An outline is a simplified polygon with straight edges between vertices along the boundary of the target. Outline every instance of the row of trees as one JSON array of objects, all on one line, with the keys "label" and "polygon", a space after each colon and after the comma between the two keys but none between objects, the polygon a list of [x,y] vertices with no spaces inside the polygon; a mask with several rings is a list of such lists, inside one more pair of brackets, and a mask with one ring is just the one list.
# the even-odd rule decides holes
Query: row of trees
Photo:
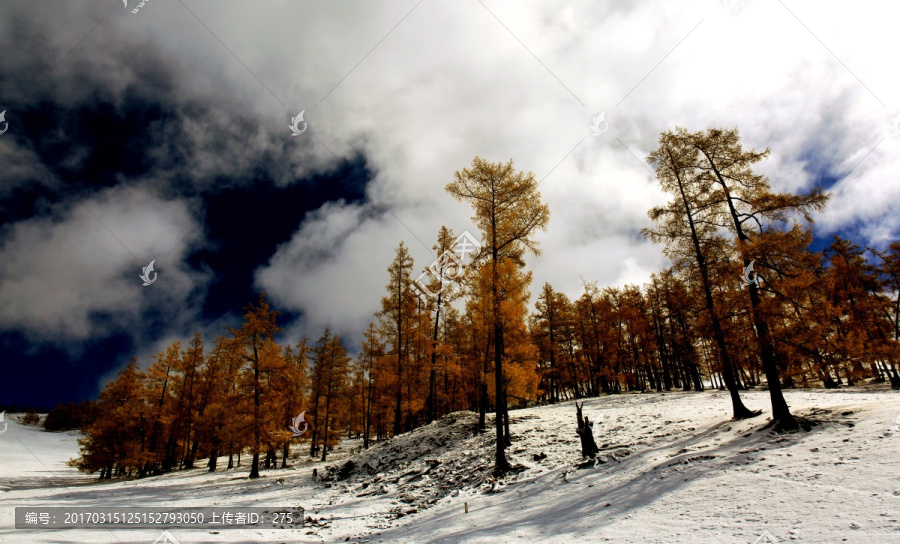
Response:
[{"label": "row of trees", "polygon": [[33,412],[41,414],[44,413],[48,413],[49,407],[42,405],[33,406],[31,405],[23,405],[21,408],[16,402],[11,404],[0,404],[0,412],[17,413],[26,413]]},{"label": "row of trees", "polygon": [[199,457],[207,457],[210,471],[216,471],[218,458],[227,454],[230,469],[243,451],[252,454],[251,477],[259,477],[260,455],[264,454],[265,469],[276,466],[278,448],[282,453],[282,467],[286,466],[292,434],[288,426],[306,405],[312,407],[311,453],[332,448],[349,421],[341,416],[352,411],[352,397],[349,393],[350,360],[339,338],[326,331],[314,347],[304,340],[294,347],[276,344],[278,312],[273,311],[263,296],[247,309],[242,327],[217,338],[212,349],[206,349],[200,332],[183,348],[179,340],[157,355],[149,369],[142,371],[134,358],[102,392],[93,407],[94,419],[84,430],[80,457],[72,463],[87,472],[101,471],[101,477],[154,474],[178,468],[192,468]]},{"label": "row of trees", "polygon": [[[882,261],[881,274],[871,271],[858,247],[837,238],[827,256],[810,251],[812,213],[823,210],[829,197],[818,188],[805,195],[772,192],[766,177],[753,172],[753,166],[769,156],[769,151],[743,150],[737,130],[710,129],[693,134],[681,128],[661,134],[658,148],[649,155],[663,190],[673,196],[666,205],[653,208],[648,214],[656,226],[643,231],[651,240],[664,243],[665,253],[705,305],[710,335],[715,343],[725,385],[730,392],[735,418],[756,416],[740,402],[737,361],[743,338],[754,367],[761,368],[771,397],[775,430],[796,430],[798,426],[783,397],[781,373],[812,366],[826,382],[832,367],[844,365],[879,376],[881,367],[890,371],[896,385],[898,305],[890,312],[890,297],[900,291],[896,276],[897,248],[893,245],[891,254],[877,254]],[[746,288],[734,289],[736,273],[743,268],[748,279]],[[764,272],[759,275],[746,273],[755,266]],[[825,259],[833,265],[826,270],[822,265]]]},{"label": "row of trees", "polygon": [[92,401],[84,401],[77,403],[69,402],[65,404],[60,403],[49,412],[43,423],[44,429],[50,431],[62,431],[80,429],[90,425],[96,417],[96,404]]},{"label": "row of trees", "polygon": [[[600,289],[588,282],[581,297],[573,301],[546,283],[540,292],[535,313],[530,316],[533,342],[540,349],[541,389],[547,402],[631,390],[702,390],[705,382],[725,389],[726,379],[702,288],[689,274],[669,268],[653,276],[647,285]],[[816,281],[806,284],[777,286],[761,280],[763,290],[802,297],[803,306],[790,302],[783,307],[770,333],[778,361],[778,369],[785,387],[821,385],[826,388],[855,384],[859,379],[872,378],[900,387],[896,366],[897,302],[885,294],[897,284],[891,271],[897,268],[900,244],[892,244],[889,253],[869,253],[839,237],[810,263]],[[729,375],[737,390],[765,383],[765,375],[756,348],[751,308],[735,265],[724,259],[709,273],[715,284],[714,303],[733,372]],[[778,300],[771,300],[771,307],[778,310]]]},{"label": "row of trees", "polygon": [[781,393],[782,387],[849,384],[864,378],[887,380],[899,388],[900,243],[881,253],[838,238],[823,252],[811,251],[811,213],[824,209],[828,196],[817,189],[803,196],[771,192],[767,179],[751,169],[769,153],[742,149],[737,131],[715,129],[694,133],[679,129],[663,133],[650,157],[663,190],[673,197],[666,205],[649,210],[654,225],[643,234],[662,245],[672,264],[644,285],[601,288],[584,280],[582,294],[573,300],[547,283],[536,293],[534,310],[529,312],[531,275],[524,266],[527,253],[540,254],[535,234],[548,226],[549,209],[542,203],[533,174],[517,172],[513,163],[491,163],[476,157],[470,168],[459,171],[446,189],[454,198],[471,205],[482,240],[467,266],[446,255],[461,252],[451,229],[439,229],[426,297],[416,287],[415,263],[401,242],[387,271],[386,291],[355,359],[349,356],[341,340],[327,330],[313,346],[306,338],[294,346],[278,344],[277,316],[263,296],[247,309],[241,329],[231,329],[207,350],[199,333],[184,347],[176,341],[143,372],[134,359],[100,395],[94,421],[85,430],[78,467],[109,477],[115,474],[147,474],[193,466],[198,457],[208,458],[210,470],[216,470],[218,456],[227,455],[229,469],[244,451],[252,455],[251,477],[258,476],[262,454],[266,468],[286,465],[293,437],[288,427],[296,415],[304,411],[309,454],[324,459],[342,436],[361,438],[364,444],[414,429],[452,411],[467,409],[479,412],[477,432],[486,430],[488,412],[495,412],[496,471],[506,472],[510,407],[633,390],[702,390],[706,384],[728,389],[735,418],[756,416],[741,403],[740,389],[764,383],[770,392],[776,429],[793,430],[798,426]]}]

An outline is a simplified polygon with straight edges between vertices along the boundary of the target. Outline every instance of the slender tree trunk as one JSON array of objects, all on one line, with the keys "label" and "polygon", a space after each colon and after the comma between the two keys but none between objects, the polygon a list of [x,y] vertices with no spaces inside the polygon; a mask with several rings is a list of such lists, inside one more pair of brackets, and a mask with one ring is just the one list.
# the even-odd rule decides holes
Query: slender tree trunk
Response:
[{"label": "slender tree trunk", "polygon": [[485,344],[485,350],[483,358],[483,364],[480,379],[479,420],[478,426],[475,430],[476,436],[481,431],[486,430],[486,414],[488,406],[488,393],[486,377],[489,372],[489,353],[491,340],[489,337]]},{"label": "slender tree trunk", "polygon": [[372,398],[373,391],[372,390],[372,378],[371,374],[372,370],[372,365],[370,360],[369,369],[367,399],[365,414],[364,429],[364,435],[363,439],[364,443],[364,448],[368,449],[370,444],[369,440],[371,429],[370,427]]},{"label": "slender tree trunk", "polygon": [[[758,344],[768,385],[773,411],[773,427],[778,430],[790,431],[799,429],[799,425],[791,413],[784,397],[780,380],[774,351],[769,334],[769,328],[760,308],[761,300],[757,283],[751,283],[749,287],[752,310],[752,316],[757,333]],[[747,256],[743,246],[749,239],[744,232],[727,185],[721,174],[709,155],[703,152],[716,175],[720,184],[725,192],[725,196],[735,226],[738,243],[745,269],[750,264],[750,260]]]},{"label": "slender tree trunk", "polygon": [[260,387],[259,378],[260,374],[258,352],[256,344],[256,338],[255,334],[253,338],[254,372],[254,431],[253,458],[249,478],[254,479],[259,477],[259,459],[261,434],[259,406],[260,408]]},{"label": "slender tree trunk", "polygon": [[398,274],[397,297],[398,304],[397,313],[398,317],[397,322],[397,382],[396,401],[393,432],[394,436],[399,435],[401,431],[402,407],[402,355],[403,347],[402,322],[403,296],[402,281],[403,275],[402,268]]},{"label": "slender tree trunk", "polygon": [[496,429],[496,451],[494,472],[498,474],[504,474],[509,471],[510,466],[505,454],[506,441],[504,435],[503,418],[505,417],[502,356],[503,352],[503,332],[500,314],[500,305],[498,289],[499,280],[497,267],[498,263],[497,249],[494,247],[492,265],[492,287],[494,347],[494,358],[496,413],[495,423]]},{"label": "slender tree trunk", "polygon": [[[430,360],[429,393],[426,403],[427,411],[426,423],[430,423],[436,419],[436,350],[439,331],[439,324],[442,300],[442,289],[437,295],[435,318],[432,337],[432,348]],[[441,281],[443,281],[443,269],[442,274]]]},{"label": "slender tree trunk", "polygon": [[[404,432],[408,432],[412,430],[414,426],[412,411],[411,412],[412,404],[411,400],[413,398],[411,389],[412,381],[412,372],[408,372],[406,384],[407,392],[407,414],[404,427]],[[419,358],[417,355],[412,368],[419,368]],[[407,338],[407,348],[406,353],[410,353],[409,346],[409,338]]]},{"label": "slender tree trunk", "polygon": [[706,262],[701,249],[693,218],[691,207],[685,194],[681,177],[676,172],[676,177],[689,225],[697,262],[701,277],[701,282],[707,309],[710,315],[715,340],[718,347],[723,368],[723,376],[731,397],[735,419],[743,419],[758,416],[761,412],[754,412],[745,407],[740,397],[735,381],[733,368],[719,319],[714,306]]},{"label": "slender tree trunk", "polygon": [[191,365],[190,379],[189,380],[190,384],[188,392],[188,402],[187,419],[185,443],[185,448],[188,453],[182,457],[182,468],[193,468],[194,464],[194,450],[189,447],[191,443],[191,436],[193,417],[193,394],[194,378],[196,370],[197,360],[197,345],[193,346],[193,353]]},{"label": "slender tree trunk", "polygon": [[330,412],[330,402],[332,394],[332,387],[334,364],[333,356],[329,367],[328,388],[326,394],[326,399],[325,416],[323,436],[322,453],[321,461],[326,461],[328,441],[328,436]]},{"label": "slender tree trunk", "polygon": [[214,447],[211,451],[209,460],[208,462],[209,472],[215,472],[217,467],[217,462],[219,453],[218,451],[218,447]]}]

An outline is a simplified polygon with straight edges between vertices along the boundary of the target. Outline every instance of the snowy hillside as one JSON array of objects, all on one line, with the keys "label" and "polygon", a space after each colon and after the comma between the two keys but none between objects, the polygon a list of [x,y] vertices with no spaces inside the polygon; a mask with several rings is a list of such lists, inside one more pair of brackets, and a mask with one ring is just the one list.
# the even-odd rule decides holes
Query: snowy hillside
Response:
[{"label": "snowy hillside", "polygon": [[[11,421],[0,441],[0,542],[83,543],[153,543],[160,533],[152,530],[115,530],[16,531],[13,527],[13,507],[30,505],[239,506],[304,507],[309,520],[303,530],[170,530],[180,543],[329,542],[556,542],[752,544],[758,542],[855,542],[900,543],[900,433],[893,420],[900,415],[900,394],[888,390],[786,391],[793,412],[819,423],[808,433],[780,436],[761,430],[766,417],[733,423],[727,395],[722,392],[629,394],[585,400],[585,414],[596,420],[595,435],[601,452],[597,466],[577,470],[580,459],[573,402],[511,412],[511,461],[518,471],[497,481],[491,477],[493,433],[472,436],[473,414],[461,412],[352,456],[359,443],[346,442],[326,464],[300,456],[290,470],[266,470],[258,481],[247,480],[248,458],[240,469],[209,474],[200,469],[139,480],[99,482],[64,465],[77,451],[76,435],[47,433]],[[742,393],[749,408],[769,410],[767,391]],[[312,480],[313,468],[323,478]]]}]

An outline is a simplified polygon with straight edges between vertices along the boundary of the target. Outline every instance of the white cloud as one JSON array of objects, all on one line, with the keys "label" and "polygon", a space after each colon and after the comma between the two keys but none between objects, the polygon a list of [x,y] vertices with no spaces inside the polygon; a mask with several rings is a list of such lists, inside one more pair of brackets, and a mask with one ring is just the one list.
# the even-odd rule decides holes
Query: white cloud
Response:
[{"label": "white cloud", "polygon": [[[140,337],[139,320],[147,309],[165,313],[171,322],[188,319],[189,301],[196,288],[203,287],[207,278],[191,269],[184,261],[192,245],[202,238],[202,228],[197,226],[187,202],[163,199],[141,188],[122,186],[105,190],[93,197],[60,205],[53,215],[16,223],[0,233],[0,328],[24,330],[33,339],[66,343],[125,329]],[[145,288],[139,278],[142,268],[154,259],[158,280]]]},{"label": "white cloud", "polygon": [[[887,110],[781,4],[751,1],[735,15],[714,1],[683,3],[646,3],[613,10],[588,1],[550,8],[535,2],[485,2],[503,24],[479,4],[423,3],[334,91],[316,112],[318,135],[336,151],[360,142],[378,176],[369,188],[429,246],[442,223],[460,231],[469,227],[470,210],[446,196],[442,187],[477,154],[497,162],[515,158],[518,168],[546,178],[540,188],[552,211],[549,233],[542,234],[544,256],[529,259],[537,287],[547,280],[573,297],[581,292],[579,274],[602,285],[641,283],[666,263],[660,249],[637,235],[648,223],[647,210],[665,199],[641,161],[654,146],[660,131],[680,125],[696,131],[711,126],[739,126],[747,146],[773,149],[773,158],[761,166],[776,190],[804,191],[817,181],[812,175],[846,171],[882,136]],[[361,245],[338,253],[314,274],[298,280],[292,297],[273,290],[273,296],[313,315],[317,324],[356,323],[376,306],[396,241],[406,239],[417,259],[417,269],[434,257],[387,215],[383,221],[360,223],[354,237]],[[873,19],[897,20],[888,7],[864,8],[848,19],[835,4],[819,4],[815,10],[793,10],[822,32],[830,48],[867,76],[882,97],[900,84],[896,74],[873,70],[874,66],[890,67],[891,30]],[[316,19],[323,27],[359,28],[360,40],[343,41],[333,51],[304,33],[277,32],[298,56],[271,51],[286,67],[266,81],[293,79],[310,51],[326,57],[361,58],[375,41],[371,29],[387,23],[381,18],[372,24],[351,14],[331,12]],[[898,185],[883,179],[879,193],[886,199],[873,207],[861,187],[838,194],[820,221],[822,229],[838,229],[863,219],[879,225],[891,211]],[[281,248],[258,279],[268,285],[315,250],[295,241],[318,229],[328,230],[329,214],[345,215],[346,209],[336,206],[308,219],[289,246]],[[865,176],[879,163],[896,170],[898,163],[885,148],[854,176]],[[588,126],[593,116],[606,109],[610,131],[594,138]],[[303,83],[344,77],[339,68],[322,77],[328,63],[317,62],[320,71],[304,72]],[[865,34],[870,50],[866,58],[853,52],[855,36]],[[897,236],[897,224],[866,230],[871,236]],[[365,277],[365,287],[348,286],[348,277]],[[852,31],[841,33],[826,31],[837,21]],[[880,38],[870,34],[874,25],[886,30]]]},{"label": "white cloud", "polygon": [[317,338],[326,327],[344,337],[356,335],[365,328],[372,315],[379,307],[381,293],[387,281],[385,272],[401,234],[397,228],[397,224],[375,216],[370,209],[338,202],[326,205],[318,211],[309,215],[302,228],[286,243],[280,246],[268,265],[258,270],[256,277],[257,286],[262,289],[281,307],[304,312],[302,323],[289,326],[288,337],[307,336]]}]

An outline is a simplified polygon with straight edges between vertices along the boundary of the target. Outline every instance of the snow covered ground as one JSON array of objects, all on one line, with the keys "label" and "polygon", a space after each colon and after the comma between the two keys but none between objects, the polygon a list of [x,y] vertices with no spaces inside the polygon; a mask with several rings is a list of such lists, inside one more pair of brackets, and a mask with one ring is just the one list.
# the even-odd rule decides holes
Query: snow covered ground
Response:
[{"label": "snow covered ground", "polygon": [[[14,506],[207,506],[304,507],[309,520],[303,529],[239,530],[169,530],[180,543],[326,542],[468,543],[545,542],[759,544],[766,542],[853,543],[900,543],[900,430],[894,422],[900,415],[900,393],[881,388],[853,388],[840,390],[785,391],[793,412],[820,423],[811,432],[778,436],[762,430],[769,407],[767,391],[742,392],[747,407],[764,410],[764,415],[749,421],[730,422],[730,402],[723,392],[626,394],[585,400],[584,414],[596,420],[595,435],[602,452],[597,466],[577,470],[580,459],[573,402],[511,412],[511,461],[522,470],[498,481],[490,477],[493,433],[472,436],[473,415],[461,412],[352,456],[356,442],[345,443],[326,464],[300,457],[291,469],[264,471],[260,480],[248,481],[248,457],[239,469],[210,474],[200,469],[139,480],[101,482],[64,465],[77,451],[76,433],[48,433],[10,421],[8,430],[0,436],[0,542],[153,544],[160,530],[87,530],[27,531],[14,529]],[[312,470],[334,476],[349,458],[355,463],[342,480],[313,481]]]}]

